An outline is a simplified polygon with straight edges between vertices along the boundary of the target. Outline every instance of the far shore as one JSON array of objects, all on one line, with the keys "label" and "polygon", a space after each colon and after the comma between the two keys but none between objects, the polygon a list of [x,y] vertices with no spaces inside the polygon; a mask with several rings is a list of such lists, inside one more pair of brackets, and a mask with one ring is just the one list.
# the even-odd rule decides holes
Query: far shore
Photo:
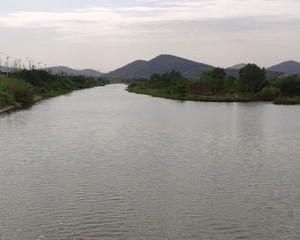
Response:
[{"label": "far shore", "polygon": [[164,98],[168,99],[184,101],[188,101],[209,102],[266,102],[273,103],[277,105],[296,105],[300,104],[300,97],[285,97],[277,98],[273,100],[268,100],[262,99],[258,97],[253,96],[251,97],[247,96],[231,95],[215,95],[211,96],[197,95],[181,95],[183,96],[173,94],[169,94],[163,91],[158,90],[154,89],[144,89],[137,87],[132,87],[129,85],[127,89],[128,92],[130,92],[143,95],[148,95],[154,97]]}]

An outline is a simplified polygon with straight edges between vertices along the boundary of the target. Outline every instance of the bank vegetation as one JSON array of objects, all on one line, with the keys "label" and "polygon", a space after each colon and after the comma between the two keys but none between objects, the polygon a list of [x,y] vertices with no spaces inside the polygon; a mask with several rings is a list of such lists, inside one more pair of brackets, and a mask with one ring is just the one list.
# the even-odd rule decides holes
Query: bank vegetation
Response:
[{"label": "bank vegetation", "polygon": [[226,75],[225,70],[221,68],[214,68],[206,72],[197,80],[190,80],[182,76],[180,73],[173,71],[162,74],[153,74],[150,79],[143,79],[131,81],[128,87],[128,91],[143,94],[159,97],[182,100],[204,101],[215,102],[239,102],[262,101],[271,101],[277,104],[300,104],[300,76],[282,76],[272,79],[266,79],[266,70],[254,64],[249,64],[241,69],[238,77]]},{"label": "bank vegetation", "polygon": [[4,73],[0,73],[0,108],[7,108],[8,106],[12,106],[18,108],[25,107],[32,104],[37,99],[52,97],[68,93],[76,90],[94,87],[98,86],[102,86],[108,83],[108,81],[104,79],[80,76],[52,75],[48,71],[42,70],[23,70],[18,72],[9,74],[9,78]]}]

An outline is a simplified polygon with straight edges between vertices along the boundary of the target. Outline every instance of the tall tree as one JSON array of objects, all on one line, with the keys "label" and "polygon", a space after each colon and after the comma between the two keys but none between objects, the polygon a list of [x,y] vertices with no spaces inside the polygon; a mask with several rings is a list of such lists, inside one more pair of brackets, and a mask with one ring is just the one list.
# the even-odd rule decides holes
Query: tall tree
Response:
[{"label": "tall tree", "polygon": [[205,72],[201,78],[201,82],[208,87],[209,91],[213,94],[216,94],[220,92],[224,87],[224,83],[226,76],[225,70],[221,68],[213,68],[212,70]]},{"label": "tall tree", "polygon": [[240,70],[239,79],[239,87],[241,91],[245,92],[256,93],[260,91],[263,87],[266,79],[266,70],[263,68],[261,68],[254,64],[249,64]]}]

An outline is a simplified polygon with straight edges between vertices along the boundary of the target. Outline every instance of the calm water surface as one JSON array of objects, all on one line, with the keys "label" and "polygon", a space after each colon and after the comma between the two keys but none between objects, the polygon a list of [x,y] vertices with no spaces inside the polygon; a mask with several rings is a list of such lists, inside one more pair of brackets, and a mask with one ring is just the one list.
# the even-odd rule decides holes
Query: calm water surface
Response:
[{"label": "calm water surface", "polygon": [[278,239],[289,240],[300,239],[300,106],[279,106],[263,103],[216,103],[182,102],[126,93],[124,85],[112,85],[82,91],[41,102],[30,109],[0,116],[0,240],[74,240],[118,239],[141,240],[182,240],[186,239],[221,240],[248,239],[271,240]]}]

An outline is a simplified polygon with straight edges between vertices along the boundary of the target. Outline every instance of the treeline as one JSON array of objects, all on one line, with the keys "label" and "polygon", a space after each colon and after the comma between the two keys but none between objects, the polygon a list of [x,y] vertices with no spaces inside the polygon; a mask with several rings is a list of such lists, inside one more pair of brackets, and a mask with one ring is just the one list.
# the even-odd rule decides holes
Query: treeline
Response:
[{"label": "treeline", "polygon": [[249,64],[241,69],[238,78],[226,74],[225,70],[221,68],[214,68],[204,73],[198,81],[190,80],[182,76],[180,73],[173,71],[162,74],[153,74],[150,79],[145,79],[141,81],[136,81],[130,84],[128,88],[129,91],[157,96],[179,99],[207,101],[273,101],[277,103],[300,103],[300,76],[281,76],[274,79],[266,79],[266,70],[254,64]]},{"label": "treeline", "polygon": [[104,79],[80,76],[73,76],[53,75],[48,72],[44,70],[23,70],[18,72],[10,74],[8,78],[6,75],[0,73],[0,107],[7,106],[7,105],[22,106],[31,104],[37,96],[42,97],[51,97],[56,96],[70,92],[76,90],[98,86],[102,86],[108,83],[108,81]]}]

